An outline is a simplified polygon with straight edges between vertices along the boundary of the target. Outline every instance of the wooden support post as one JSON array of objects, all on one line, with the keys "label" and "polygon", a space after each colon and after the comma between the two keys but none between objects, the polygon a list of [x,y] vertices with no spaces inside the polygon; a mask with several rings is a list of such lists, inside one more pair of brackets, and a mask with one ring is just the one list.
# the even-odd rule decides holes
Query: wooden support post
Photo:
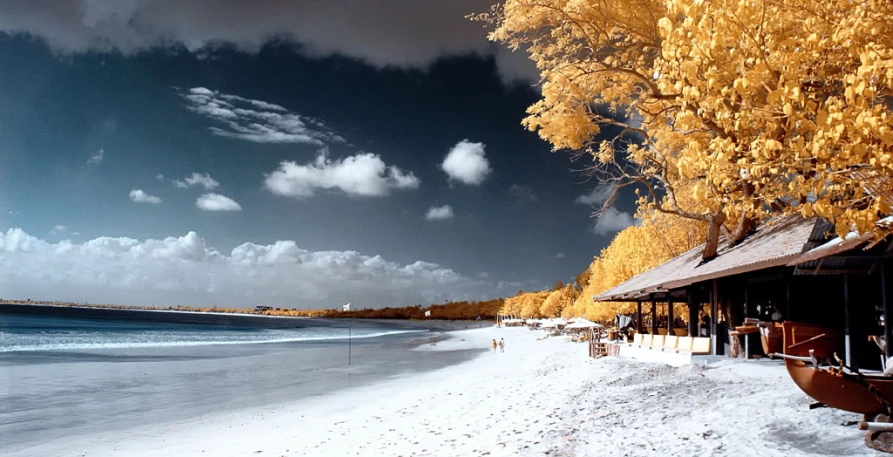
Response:
[{"label": "wooden support post", "polygon": [[674,316],[673,301],[672,297],[668,294],[668,304],[667,323],[668,335],[674,335]]},{"label": "wooden support post", "polygon": [[716,279],[712,280],[711,305],[710,333],[711,339],[711,351],[714,356],[721,353],[717,347],[717,337],[716,332],[718,317],[718,283]]},{"label": "wooden support post", "polygon": [[642,323],[642,304],[641,300],[637,300],[636,315],[636,332],[641,334],[644,330],[644,327]]},{"label": "wooden support post", "polygon": [[850,278],[848,274],[843,274],[843,281],[844,305],[845,348],[845,363],[850,367],[858,370],[858,364],[853,355],[851,340],[853,332],[853,320],[850,296]]},{"label": "wooden support post", "polygon": [[[743,318],[746,319],[749,315],[749,291],[750,285],[746,282],[744,290],[744,295]],[[748,335],[744,335],[744,358],[748,360],[750,355],[749,346],[749,339]]]},{"label": "wooden support post", "polygon": [[786,272],[785,277],[785,307],[786,307],[784,315],[782,316],[782,320],[792,321],[793,319],[791,312],[792,308],[791,301],[791,281],[792,279],[790,274]]},{"label": "wooden support post", "polygon": [[689,336],[693,337],[698,336],[698,306],[699,302],[694,298],[691,290],[690,289],[686,291],[688,303],[689,313],[689,324],[688,322]]},{"label": "wooden support post", "polygon": [[893,315],[893,290],[888,290],[891,286],[888,275],[891,273],[887,267],[887,260],[881,260],[881,289],[884,317],[884,333],[886,344],[886,360],[893,358],[893,325],[888,323]]},{"label": "wooden support post", "polygon": [[656,301],[652,299],[651,304],[651,334],[656,336],[657,332],[658,324],[657,320],[656,307]]}]

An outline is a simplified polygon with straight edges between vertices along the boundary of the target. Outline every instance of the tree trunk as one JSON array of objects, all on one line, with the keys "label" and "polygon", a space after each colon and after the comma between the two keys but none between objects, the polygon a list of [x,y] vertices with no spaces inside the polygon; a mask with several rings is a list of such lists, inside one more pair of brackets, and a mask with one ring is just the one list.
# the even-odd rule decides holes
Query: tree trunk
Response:
[{"label": "tree trunk", "polygon": [[735,245],[744,239],[750,231],[754,229],[756,225],[754,218],[750,217],[743,213],[739,217],[738,223],[735,228],[730,234],[729,239],[727,240],[729,248]]},{"label": "tree trunk", "polygon": [[718,246],[720,233],[727,216],[725,214],[721,208],[712,217],[709,224],[706,243],[704,250],[702,253],[702,261],[709,261],[717,256]]},{"label": "tree trunk", "polygon": [[[727,234],[727,242],[729,247],[734,246],[743,240],[750,231],[754,229],[756,224],[754,218],[750,217],[746,212],[742,212],[739,216],[738,221],[733,231],[729,234]],[[754,186],[748,182],[743,183],[743,189],[745,197],[751,197],[755,190]]]},{"label": "tree trunk", "polygon": [[730,335],[731,333],[741,322],[739,318],[740,316],[738,312],[732,304],[731,300],[725,300],[720,307],[722,313],[725,320],[728,324],[730,349],[729,358],[738,358],[743,352],[743,346],[741,343],[741,336]]}]

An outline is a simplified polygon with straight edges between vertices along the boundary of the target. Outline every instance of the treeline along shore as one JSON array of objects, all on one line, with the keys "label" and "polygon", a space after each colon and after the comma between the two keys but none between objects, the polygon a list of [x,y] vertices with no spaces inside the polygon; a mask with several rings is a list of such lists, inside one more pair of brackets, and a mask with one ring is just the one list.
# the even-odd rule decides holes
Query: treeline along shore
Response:
[{"label": "treeline along shore", "polygon": [[175,307],[139,306],[104,304],[82,304],[70,302],[57,302],[22,300],[0,300],[0,313],[10,314],[113,319],[239,326],[258,326],[258,316],[265,316],[283,318],[265,320],[263,326],[273,328],[308,326],[307,318],[348,318],[371,319],[412,320],[493,320],[504,304],[502,298],[479,302],[453,302],[425,307],[421,305],[345,311],[339,310],[305,310],[264,307],[260,309],[242,308],[196,307],[179,306]]},{"label": "treeline along shore", "polygon": [[311,325],[310,319],[302,318],[259,319],[260,316],[247,313],[222,313],[143,309],[137,307],[129,308],[94,307],[86,305],[22,304],[0,303],[0,314],[6,314],[96,319],[109,319],[130,321],[209,325],[244,327],[285,328],[307,327]]}]

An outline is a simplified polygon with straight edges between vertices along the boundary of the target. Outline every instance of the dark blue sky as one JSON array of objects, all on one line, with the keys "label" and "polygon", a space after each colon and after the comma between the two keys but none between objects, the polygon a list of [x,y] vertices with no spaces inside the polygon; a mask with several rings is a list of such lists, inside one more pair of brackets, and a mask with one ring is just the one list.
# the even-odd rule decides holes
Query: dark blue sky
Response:
[{"label": "dark blue sky", "polygon": [[[302,307],[333,306],[344,300],[375,306],[504,295],[569,279],[583,270],[614,233],[594,234],[590,206],[574,202],[597,185],[573,170],[567,152],[550,153],[550,146],[520,126],[525,108],[538,98],[530,83],[506,83],[494,56],[479,52],[433,58],[428,65],[393,67],[342,55],[309,52],[301,43],[273,41],[251,51],[225,45],[194,52],[177,46],[126,53],[93,49],[63,52],[46,44],[53,39],[20,32],[0,35],[0,176],[0,253],[5,252],[3,268],[16,270],[1,283],[0,295],[100,301],[254,304],[260,302]],[[413,185],[393,185],[373,196],[338,185],[352,169],[335,165],[369,152],[386,166],[381,175],[367,177],[381,183],[395,172],[415,176]],[[476,185],[448,175],[442,167],[446,154],[463,140],[481,144],[489,170]],[[281,142],[235,135],[233,128],[277,129],[275,120],[286,114],[302,121],[306,131],[326,132],[322,140]],[[290,161],[304,173],[326,147],[327,169],[311,176],[293,176],[288,184],[312,187],[312,196],[273,192],[266,178]],[[242,119],[236,128],[202,110],[214,103],[187,97],[206,89],[218,101],[274,117]],[[218,186],[176,186],[194,173],[207,174]],[[448,204],[452,218],[428,220],[427,211]],[[196,200],[209,193],[218,205],[200,207]],[[233,251],[241,245],[251,247],[251,261]],[[281,107],[261,110],[259,101]]]}]

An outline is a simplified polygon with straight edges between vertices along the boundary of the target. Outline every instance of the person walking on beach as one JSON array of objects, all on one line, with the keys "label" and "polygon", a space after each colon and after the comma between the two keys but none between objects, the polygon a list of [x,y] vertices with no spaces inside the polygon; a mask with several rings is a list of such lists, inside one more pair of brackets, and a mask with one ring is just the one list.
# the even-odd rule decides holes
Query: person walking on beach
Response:
[{"label": "person walking on beach", "polygon": [[494,353],[496,352],[497,348],[497,342],[494,338],[492,341],[492,349]]},{"label": "person walking on beach", "polygon": [[499,346],[500,352],[503,352],[504,354],[504,339],[501,338],[499,342]]}]

